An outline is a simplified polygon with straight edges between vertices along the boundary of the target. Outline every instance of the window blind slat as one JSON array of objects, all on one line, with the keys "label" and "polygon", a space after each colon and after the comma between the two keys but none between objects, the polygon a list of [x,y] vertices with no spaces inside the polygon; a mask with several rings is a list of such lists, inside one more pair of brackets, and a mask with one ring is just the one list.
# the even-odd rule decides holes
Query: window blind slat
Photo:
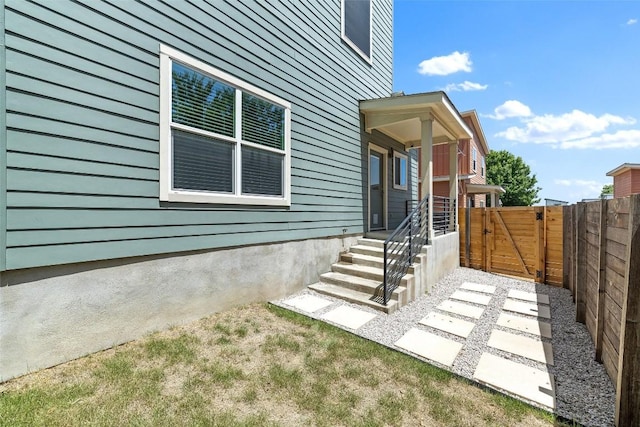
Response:
[{"label": "window blind slat", "polygon": [[235,96],[235,89],[196,71],[174,62],[173,67],[172,100],[172,121],[178,123],[229,136],[234,136]]},{"label": "window blind slat", "polygon": [[243,93],[242,100],[242,139],[247,141],[277,149],[284,150],[284,109],[247,93]]},{"label": "window blind slat", "polygon": [[283,177],[284,155],[258,149],[252,147],[242,146],[242,194],[283,196]]},{"label": "window blind slat", "polygon": [[233,168],[234,148],[233,144],[218,140],[173,129],[173,189],[212,191],[229,193],[233,193]]}]

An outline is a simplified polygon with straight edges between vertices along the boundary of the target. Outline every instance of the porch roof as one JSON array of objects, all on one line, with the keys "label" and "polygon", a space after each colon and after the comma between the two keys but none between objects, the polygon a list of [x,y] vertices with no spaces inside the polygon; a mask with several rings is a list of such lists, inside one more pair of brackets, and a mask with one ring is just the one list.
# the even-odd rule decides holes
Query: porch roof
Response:
[{"label": "porch roof", "polygon": [[370,133],[375,129],[402,143],[408,148],[421,146],[421,121],[433,119],[433,145],[442,144],[473,137],[472,133],[463,120],[460,114],[443,91],[418,94],[394,96],[383,98],[360,101],[360,111],[365,115],[365,130]]},{"label": "porch roof", "polygon": [[478,184],[467,184],[466,189],[468,194],[502,194],[506,192],[502,187],[498,185]]},{"label": "porch roof", "polygon": [[634,163],[624,163],[610,171],[605,175],[609,176],[613,176],[614,177],[623,173],[629,170],[636,169],[640,169],[640,164]]}]

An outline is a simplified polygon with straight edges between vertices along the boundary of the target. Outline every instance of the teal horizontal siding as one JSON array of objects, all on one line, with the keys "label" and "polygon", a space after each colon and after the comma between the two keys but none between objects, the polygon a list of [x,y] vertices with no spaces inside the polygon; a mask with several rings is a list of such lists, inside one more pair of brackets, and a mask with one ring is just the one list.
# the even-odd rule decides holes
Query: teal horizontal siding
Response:
[{"label": "teal horizontal siding", "polygon": [[261,232],[247,231],[240,233],[208,236],[172,236],[155,239],[146,239],[83,243],[64,245],[32,246],[27,247],[7,248],[7,264],[16,269],[33,267],[35,260],[45,258],[49,265],[93,261],[97,260],[112,259],[116,255],[126,253],[128,257],[221,248],[260,244],[266,242],[273,242],[319,238],[342,235],[344,228],[348,233],[359,232],[357,227],[340,226],[329,228],[315,228],[311,225],[298,230],[293,229],[281,232]]},{"label": "teal horizontal siding", "polygon": [[13,225],[13,230],[40,230],[51,229],[56,230],[80,228],[121,227],[135,227],[148,226],[159,227],[173,225],[185,225],[185,218],[189,224],[195,225],[199,224],[216,226],[222,224],[247,224],[273,222],[281,222],[286,223],[298,221],[305,222],[336,220],[343,220],[350,221],[358,218],[360,211],[353,212],[347,208],[335,205],[334,210],[328,209],[318,209],[308,212],[260,212],[261,220],[256,222],[254,210],[238,210],[216,211],[197,209],[188,210],[174,209],[153,209],[149,210],[137,209],[128,210],[120,209],[116,210],[84,209],[9,209],[7,218]]},{"label": "teal horizontal siding", "polygon": [[[373,65],[367,64],[340,39],[340,2],[239,1],[227,2],[121,2],[86,0],[57,2],[6,0],[7,154],[7,269],[47,265],[334,236],[363,231],[363,183],[358,100],[388,96],[391,90],[392,6],[389,0],[374,0]],[[159,43],[166,44],[289,101],[292,105],[292,203],[291,208],[223,205],[176,204],[159,202],[159,54]]]}]

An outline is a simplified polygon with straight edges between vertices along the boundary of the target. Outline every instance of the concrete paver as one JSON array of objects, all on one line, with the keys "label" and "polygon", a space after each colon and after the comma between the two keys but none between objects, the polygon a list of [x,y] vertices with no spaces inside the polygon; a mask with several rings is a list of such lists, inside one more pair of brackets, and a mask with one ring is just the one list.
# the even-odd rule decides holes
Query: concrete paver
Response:
[{"label": "concrete paver", "polygon": [[333,304],[333,301],[323,298],[312,295],[303,295],[283,301],[283,303],[296,308],[300,310],[312,313]]},{"label": "concrete paver", "polygon": [[359,328],[377,316],[376,314],[371,313],[348,306],[341,306],[324,314],[321,318],[354,330]]},{"label": "concrete paver", "polygon": [[488,346],[517,355],[525,357],[532,360],[551,365],[554,365],[553,354],[552,347],[550,343],[543,342],[527,337],[506,332],[499,330],[493,330],[487,344]]},{"label": "concrete paver", "polygon": [[544,306],[533,303],[518,301],[511,299],[507,298],[503,306],[504,310],[549,319],[551,318],[550,308],[548,306]]},{"label": "concrete paver", "polygon": [[535,319],[521,317],[510,315],[505,313],[501,313],[497,321],[497,325],[547,338],[552,338],[551,329],[551,324],[547,322],[541,322]]},{"label": "concrete paver", "polygon": [[451,367],[455,359],[463,346],[462,344],[415,328],[412,328],[401,337],[394,345],[425,358],[442,364],[443,365]]},{"label": "concrete paver", "polygon": [[508,392],[537,403],[551,410],[555,410],[555,391],[553,374],[540,370],[496,356],[487,353],[483,353],[473,376],[478,381],[503,391]]},{"label": "concrete paver", "polygon": [[474,323],[435,312],[431,312],[419,322],[420,324],[453,334],[466,339],[476,325]]},{"label": "concrete paver", "polygon": [[484,311],[484,309],[480,307],[472,306],[468,304],[461,303],[449,300],[446,300],[442,302],[436,307],[440,310],[476,319],[479,319]]},{"label": "concrete paver", "polygon": [[528,292],[512,289],[508,292],[508,297],[510,298],[532,302],[537,303],[549,304],[549,296],[544,294],[540,294],[533,292]]},{"label": "concrete paver", "polygon": [[489,285],[485,285],[469,282],[464,282],[460,287],[460,289],[478,292],[490,294],[494,294],[497,287]]},{"label": "concrete paver", "polygon": [[479,293],[460,291],[456,291],[449,297],[452,299],[483,305],[488,305],[491,299],[491,296],[479,294]]}]

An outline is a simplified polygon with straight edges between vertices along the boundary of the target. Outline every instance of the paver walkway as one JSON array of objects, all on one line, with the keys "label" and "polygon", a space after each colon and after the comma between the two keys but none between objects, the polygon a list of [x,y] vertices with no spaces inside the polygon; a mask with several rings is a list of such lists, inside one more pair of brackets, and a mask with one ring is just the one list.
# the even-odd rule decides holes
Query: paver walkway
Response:
[{"label": "paver walkway", "polygon": [[[472,375],[476,381],[553,410],[555,406],[554,378],[550,373],[533,366],[554,365],[552,345],[542,340],[551,338],[551,324],[541,319],[550,319],[549,296],[511,289],[508,293],[496,323],[486,343],[489,352],[483,352]],[[472,334],[477,321],[484,315],[487,308],[493,304],[496,286],[463,282],[443,301],[429,312],[392,345],[397,348],[448,368],[453,366],[457,357],[464,348],[466,339]],[[340,305],[318,317],[343,328],[355,331],[378,316],[387,316],[346,305]],[[284,305],[306,312],[313,313],[331,305],[335,301],[312,295],[303,295],[282,301]],[[526,364],[527,359],[533,363]]]}]

